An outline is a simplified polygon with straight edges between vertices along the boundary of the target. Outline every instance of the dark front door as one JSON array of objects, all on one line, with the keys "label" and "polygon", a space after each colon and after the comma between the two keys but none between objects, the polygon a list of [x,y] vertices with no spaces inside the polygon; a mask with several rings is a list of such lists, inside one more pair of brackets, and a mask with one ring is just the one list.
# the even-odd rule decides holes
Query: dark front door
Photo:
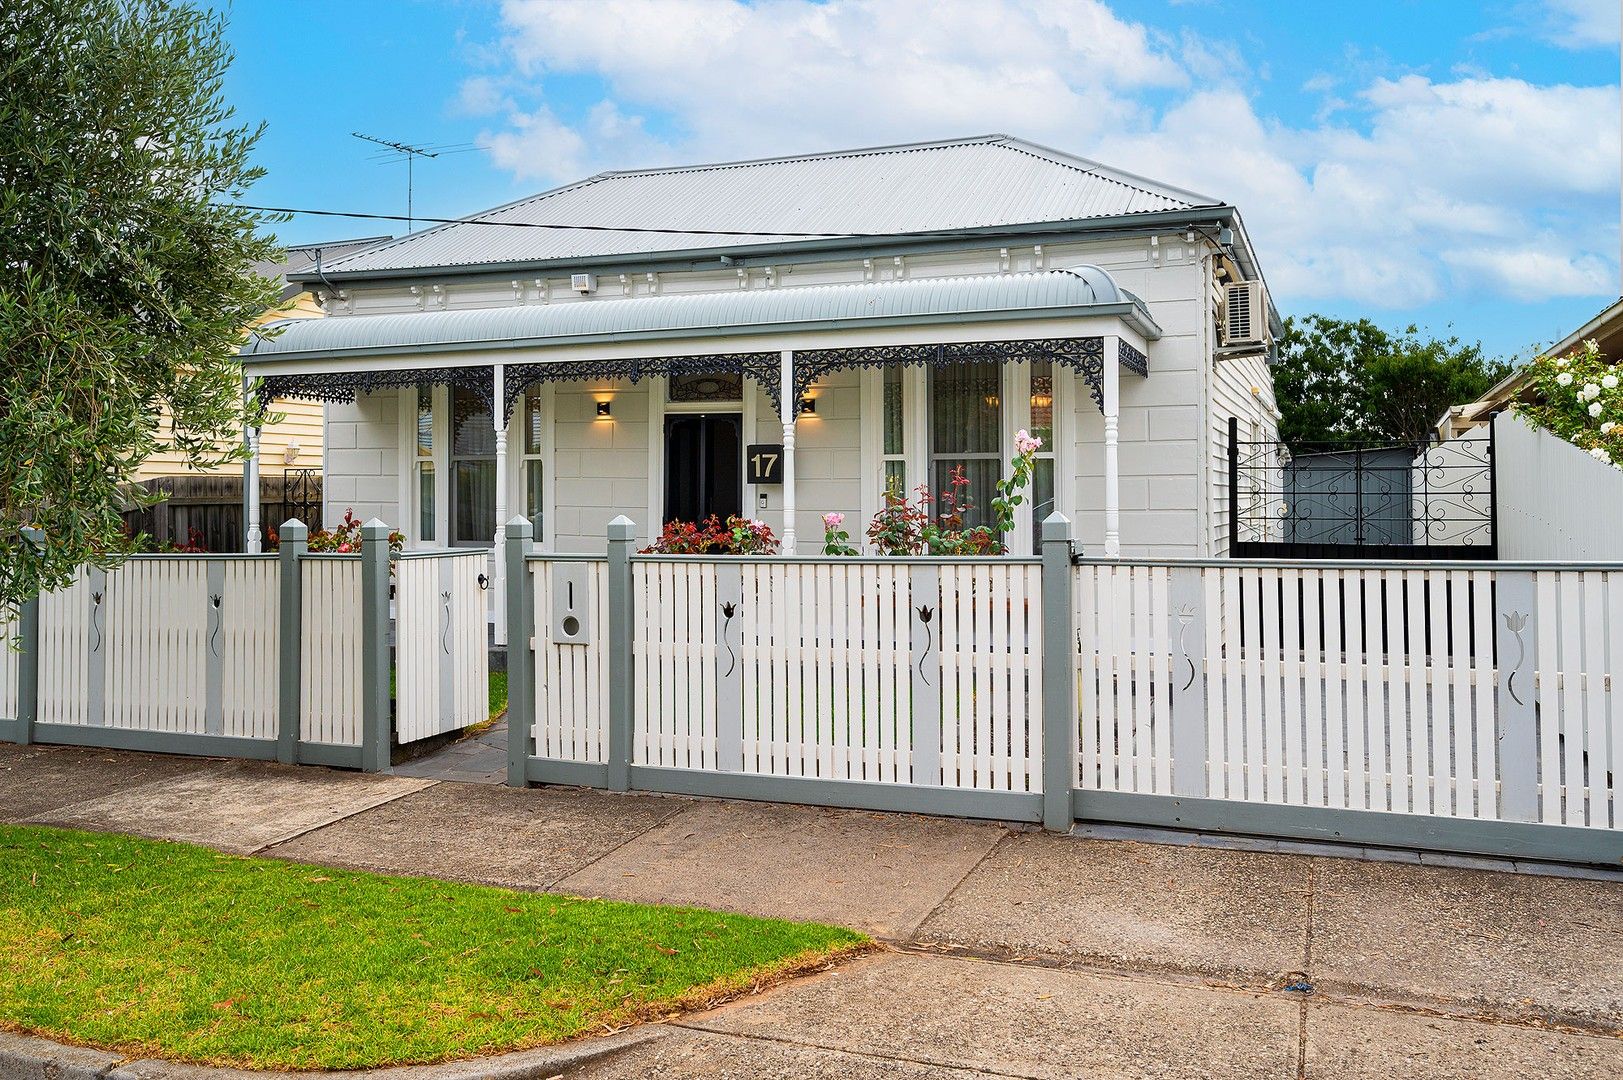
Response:
[{"label": "dark front door", "polygon": [[741,417],[737,414],[680,414],[667,416],[665,422],[665,520],[701,521],[713,514],[725,521],[730,515],[742,515]]}]

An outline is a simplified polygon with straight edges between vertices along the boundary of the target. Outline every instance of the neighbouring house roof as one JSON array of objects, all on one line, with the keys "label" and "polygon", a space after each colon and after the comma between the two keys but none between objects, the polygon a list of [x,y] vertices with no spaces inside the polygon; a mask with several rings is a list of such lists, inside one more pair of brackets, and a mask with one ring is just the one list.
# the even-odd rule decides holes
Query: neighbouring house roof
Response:
[{"label": "neighbouring house roof", "polygon": [[[1222,205],[1218,200],[1005,135],[683,167],[609,172],[332,260],[323,268],[336,278],[438,268],[467,270],[601,257],[719,250],[867,237],[926,234],[1045,223],[1062,223]],[[693,231],[631,233],[611,226]],[[492,221],[531,227],[490,227]]]},{"label": "neighbouring house roof", "polygon": [[[1476,401],[1454,406],[1438,421],[1437,430],[1444,439],[1483,422],[1529,393],[1529,368],[1525,365],[1516,369],[1499,381]],[[1619,298],[1569,335],[1555,342],[1542,352],[1548,356],[1561,356],[1581,347],[1586,340],[1596,340],[1601,357],[1615,364],[1623,364],[1623,298]]]},{"label": "neighbouring house roof", "polygon": [[1071,268],[986,276],[898,280],[762,290],[671,295],[469,309],[353,316],[284,322],[277,337],[252,336],[242,349],[244,358],[262,360],[485,348],[533,347],[598,341],[710,336],[750,331],[812,330],[931,322],[949,318],[956,322],[1115,314],[1148,340],[1161,336],[1142,299],[1120,288],[1108,272],[1092,265]]},{"label": "neighbouring house roof", "polygon": [[334,260],[393,239],[390,235],[376,236],[288,246],[284,247],[285,258],[280,261],[265,261],[256,263],[253,269],[262,276],[282,283],[281,300],[285,302],[292,299],[306,288],[293,277],[316,268],[319,261],[323,270]]}]

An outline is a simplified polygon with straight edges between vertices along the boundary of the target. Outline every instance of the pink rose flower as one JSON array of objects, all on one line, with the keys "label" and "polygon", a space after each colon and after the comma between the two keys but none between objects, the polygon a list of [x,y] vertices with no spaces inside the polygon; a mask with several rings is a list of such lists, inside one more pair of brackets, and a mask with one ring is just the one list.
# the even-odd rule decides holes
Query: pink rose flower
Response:
[{"label": "pink rose flower", "polygon": [[1015,449],[1018,454],[1034,453],[1042,447],[1043,443],[1042,439],[1032,436],[1025,429],[1021,429],[1016,434],[1014,438]]},{"label": "pink rose flower", "polygon": [[845,518],[845,514],[838,512],[831,512],[823,515],[822,518],[826,530],[832,531],[837,530],[843,525]]}]

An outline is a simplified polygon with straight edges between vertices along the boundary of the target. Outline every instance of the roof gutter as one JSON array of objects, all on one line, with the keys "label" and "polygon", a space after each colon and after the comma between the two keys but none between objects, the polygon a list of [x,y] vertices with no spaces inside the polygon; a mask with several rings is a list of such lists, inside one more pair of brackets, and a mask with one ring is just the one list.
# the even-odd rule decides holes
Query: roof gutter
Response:
[{"label": "roof gutter", "polygon": [[239,353],[244,364],[324,359],[449,353],[467,351],[509,350],[624,342],[714,338],[740,335],[849,330],[881,327],[994,322],[1027,319],[1052,319],[1117,316],[1148,340],[1157,340],[1163,332],[1139,302],[1124,302],[1050,308],[1004,309],[822,320],[612,332],[608,333],[342,348],[257,352],[262,339],[251,337]]},{"label": "roof gutter", "polygon": [[[1056,243],[1085,234],[1091,239],[1177,231],[1191,225],[1222,225],[1237,217],[1234,207],[1225,204],[1166,211],[1151,211],[1094,218],[1002,225],[877,236],[840,236],[821,239],[613,254],[573,256],[555,259],[416,267],[363,271],[326,270],[324,277],[336,281],[394,280],[435,277],[494,277],[561,269],[577,272],[632,266],[652,271],[714,269],[718,265],[760,265],[788,257],[805,262],[849,259],[882,250],[888,254],[914,254],[964,246],[964,242],[997,238],[1018,238],[1029,243]],[[289,274],[291,281],[318,281],[316,274]],[[1254,262],[1248,254],[1241,261],[1242,268]]]}]

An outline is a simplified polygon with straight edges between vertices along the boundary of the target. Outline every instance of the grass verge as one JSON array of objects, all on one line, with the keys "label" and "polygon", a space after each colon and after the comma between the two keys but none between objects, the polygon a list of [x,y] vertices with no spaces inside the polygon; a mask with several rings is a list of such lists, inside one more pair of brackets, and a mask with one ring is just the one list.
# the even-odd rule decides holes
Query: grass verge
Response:
[{"label": "grass verge", "polygon": [[694,910],[565,897],[225,855],[192,845],[40,827],[0,826],[0,991],[0,1026],[125,1053],[254,1068],[352,1068],[448,1060],[543,1044],[705,1005],[870,944],[851,930]]}]

